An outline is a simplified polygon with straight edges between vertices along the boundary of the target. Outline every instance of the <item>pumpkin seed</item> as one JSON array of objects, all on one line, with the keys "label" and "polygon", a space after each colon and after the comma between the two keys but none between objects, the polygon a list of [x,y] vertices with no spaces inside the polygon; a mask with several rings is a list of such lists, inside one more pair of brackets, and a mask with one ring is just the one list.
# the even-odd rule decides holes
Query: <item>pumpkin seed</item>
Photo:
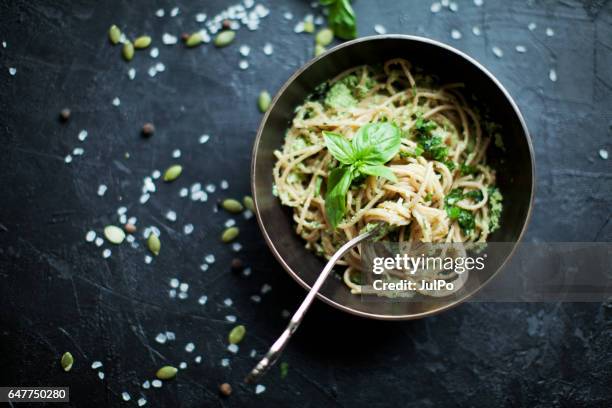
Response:
[{"label": "pumpkin seed", "polygon": [[215,46],[220,47],[224,47],[230,44],[234,40],[235,36],[235,32],[231,30],[225,30],[218,34],[214,40],[214,42]]},{"label": "pumpkin seed", "polygon": [[150,45],[152,40],[150,36],[141,36],[135,39],[133,44],[135,49],[142,49],[146,48]]},{"label": "pumpkin seed", "polygon": [[328,28],[325,28],[321,30],[316,34],[315,39],[316,44],[320,45],[324,47],[329,45],[333,40],[333,35],[334,35],[332,30]]},{"label": "pumpkin seed", "polygon": [[167,365],[160,368],[156,373],[156,377],[161,380],[169,380],[175,377],[178,371],[179,370],[175,367]]},{"label": "pumpkin seed", "polygon": [[259,109],[263,114],[267,111],[269,107],[271,102],[271,98],[270,94],[266,91],[262,91],[259,96],[258,101],[258,105]]},{"label": "pumpkin seed", "polygon": [[127,61],[131,61],[133,59],[134,53],[134,46],[129,40],[124,43],[122,51],[123,58]]},{"label": "pumpkin seed", "polygon": [[244,207],[253,212],[255,212],[255,208],[253,198],[250,196],[245,196],[244,198],[243,196],[243,201]]},{"label": "pumpkin seed", "polygon": [[124,240],[126,236],[125,232],[120,228],[113,225],[109,225],[104,228],[104,234],[106,238],[110,243],[117,244],[121,244]]},{"label": "pumpkin seed", "polygon": [[228,243],[235,239],[239,234],[239,230],[238,227],[230,227],[225,230],[222,234],[221,239],[224,243]]},{"label": "pumpkin seed", "polygon": [[112,25],[109,29],[108,33],[110,42],[115,45],[118,44],[121,36],[121,32],[119,28],[115,25]]},{"label": "pumpkin seed", "polygon": [[314,56],[316,57],[322,54],[326,51],[325,47],[319,44],[316,44],[315,47],[314,52]]},{"label": "pumpkin seed", "polygon": [[231,330],[228,336],[229,343],[232,344],[236,344],[240,343],[243,339],[246,333],[246,329],[244,325],[238,325]]},{"label": "pumpkin seed", "polygon": [[67,372],[71,370],[72,367],[74,362],[74,358],[70,352],[66,352],[62,355],[60,363],[61,363],[63,370]]},{"label": "pumpkin seed", "polygon": [[149,250],[156,256],[158,256],[161,248],[161,242],[159,238],[155,233],[151,233],[148,238],[147,241],[147,245]]},{"label": "pumpkin seed", "polygon": [[200,32],[196,32],[189,35],[185,42],[186,46],[189,47],[194,47],[199,45],[203,42],[203,38]]},{"label": "pumpkin seed", "polygon": [[304,24],[303,28],[304,32],[309,33],[313,33],[315,29],[314,23],[311,21],[305,21]]},{"label": "pumpkin seed", "polygon": [[182,166],[180,165],[173,165],[166,169],[166,170],[163,177],[164,181],[169,182],[171,182],[175,180],[181,175],[182,171]]},{"label": "pumpkin seed", "polygon": [[222,207],[227,211],[231,213],[239,213],[243,211],[243,207],[241,203],[237,200],[233,199],[225,199],[222,203]]}]

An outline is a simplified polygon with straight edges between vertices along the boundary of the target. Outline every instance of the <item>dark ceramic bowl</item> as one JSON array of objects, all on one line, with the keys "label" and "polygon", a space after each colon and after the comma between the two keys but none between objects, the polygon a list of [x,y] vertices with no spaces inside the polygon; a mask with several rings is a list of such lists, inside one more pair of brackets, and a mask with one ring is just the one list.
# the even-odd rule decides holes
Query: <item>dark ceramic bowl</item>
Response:
[{"label": "dark ceramic bowl", "polygon": [[285,133],[291,122],[295,110],[317,86],[349,68],[363,64],[376,65],[393,58],[402,57],[410,61],[412,65],[438,77],[441,83],[463,82],[481,111],[489,112],[489,119],[502,126],[505,149],[504,158],[488,156],[497,170],[497,183],[504,197],[504,208],[501,219],[501,228],[491,235],[488,241],[505,242],[507,249],[491,263],[486,275],[468,279],[468,283],[460,295],[418,302],[364,301],[361,297],[352,294],[341,280],[330,277],[319,293],[319,298],[337,308],[360,316],[390,320],[414,319],[430,315],[447,309],[463,301],[483,286],[503,265],[511,255],[517,242],[521,239],[530,215],[534,191],[534,161],[532,144],[521,113],[509,94],[495,77],[474,59],[447,45],[425,38],[403,35],[385,35],[362,38],[341,44],[309,62],[294,74],[277,93],[259,128],[252,155],[251,181],[258,222],[268,245],[277,259],[289,274],[304,288],[309,289],[326,262],[304,248],[304,241],[296,235],[290,209],[283,207],[278,199],[272,195],[274,157],[273,150],[281,148]]}]

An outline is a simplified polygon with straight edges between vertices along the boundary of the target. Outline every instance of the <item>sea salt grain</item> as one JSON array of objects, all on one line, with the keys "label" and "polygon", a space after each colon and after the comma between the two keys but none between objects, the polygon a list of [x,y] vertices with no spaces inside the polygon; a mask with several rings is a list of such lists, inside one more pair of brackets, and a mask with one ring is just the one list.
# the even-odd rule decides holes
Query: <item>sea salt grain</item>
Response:
[{"label": "sea salt grain", "polygon": [[533,22],[530,22],[528,25],[528,29],[531,31],[533,31],[537,28],[537,24]]},{"label": "sea salt grain", "polygon": [[176,296],[176,291],[175,289],[171,289],[170,291],[169,289],[169,297],[171,298],[175,298]]},{"label": "sea salt grain", "polygon": [[177,215],[175,211],[170,210],[166,213],[165,217],[168,221],[175,222],[177,218]]},{"label": "sea salt grain", "polygon": [[65,164],[66,162],[67,164],[72,162],[72,156],[69,154],[65,156],[64,160]]},{"label": "sea salt grain", "polygon": [[198,303],[201,305],[205,305],[207,303],[207,299],[208,299],[206,295],[201,296],[198,300]]},{"label": "sea salt grain", "polygon": [[190,353],[194,351],[195,350],[195,346],[194,343],[190,342],[191,343],[187,343],[185,347],[185,351]]},{"label": "sea salt grain", "polygon": [[74,156],[78,156],[83,155],[84,151],[84,149],[82,148],[74,148],[72,153]]},{"label": "sea salt grain", "polygon": [[525,53],[527,50],[525,46],[521,45],[517,45],[515,48],[517,52],[521,53]]},{"label": "sea salt grain", "polygon": [[238,252],[242,249],[242,245],[239,243],[237,242],[232,244],[232,249],[234,252]]},{"label": "sea salt grain", "polygon": [[143,382],[142,387],[144,389],[149,389],[151,384],[149,381],[150,380],[147,380]]},{"label": "sea salt grain", "polygon": [[182,292],[187,292],[189,288],[189,285],[186,283],[181,283],[179,286],[179,290]]},{"label": "sea salt grain", "polygon": [[179,368],[181,369],[185,369],[187,368],[187,364],[186,362],[182,362],[179,364]]},{"label": "sea salt grain", "polygon": [[547,29],[546,27],[546,35],[550,37],[554,36],[554,30],[552,28],[548,27]]},{"label": "sea salt grain", "polygon": [[244,70],[248,69],[249,65],[248,61],[244,60],[241,60],[239,63],[239,68],[243,70]]},{"label": "sea salt grain", "polygon": [[188,298],[188,294],[185,292],[181,292],[178,294],[178,298],[181,300],[184,300]]},{"label": "sea salt grain", "polygon": [[86,239],[87,242],[93,242],[95,240],[96,236],[96,235],[95,231],[91,230],[86,234],[85,240]]},{"label": "sea salt grain", "polygon": [[234,354],[236,354],[237,353],[239,349],[238,345],[234,344],[230,344],[227,348],[228,351]]},{"label": "sea salt grain", "polygon": [[145,264],[150,264],[152,262],[153,258],[149,255],[145,255],[144,260]]},{"label": "sea salt grain", "polygon": [[449,9],[454,12],[457,12],[459,7],[458,8],[458,4],[454,2],[451,2],[449,5]]},{"label": "sea salt grain", "polygon": [[111,250],[107,248],[108,249],[104,249],[102,253],[103,258],[109,258],[111,256],[112,252]]},{"label": "sea salt grain", "polygon": [[229,184],[227,180],[222,180],[220,183],[220,188],[223,190],[227,190],[229,186]]},{"label": "sea salt grain", "polygon": [[180,158],[181,156],[181,150],[177,149],[175,149],[172,153],[172,157],[175,158]]},{"label": "sea salt grain", "polygon": [[191,234],[193,232],[194,228],[193,224],[186,224],[185,226],[184,224],[183,231],[185,235],[187,235]]},{"label": "sea salt grain", "polygon": [[165,344],[167,340],[167,338],[165,334],[164,333],[160,333],[155,337],[155,341],[160,344]]},{"label": "sea salt grain", "polygon": [[203,13],[198,13],[197,15],[196,13],[195,19],[197,22],[201,22],[200,23],[205,21],[207,17],[207,15]]},{"label": "sea salt grain", "polygon": [[474,0],[474,5],[478,7],[482,6],[484,2],[483,0]]},{"label": "sea salt grain", "polygon": [[221,366],[225,367],[229,366],[229,359],[225,358],[221,360]]},{"label": "sea salt grain", "polygon": [[162,386],[162,381],[156,379],[151,382],[151,385],[155,388],[161,388]]},{"label": "sea salt grain", "polygon": [[472,33],[476,36],[480,36],[481,32],[481,30],[478,26],[474,26],[472,29]]},{"label": "sea salt grain", "polygon": [[439,2],[435,2],[431,4],[430,11],[433,13],[437,13],[441,11],[441,5]]},{"label": "sea salt grain", "polygon": [[126,392],[123,392],[122,395],[122,399],[125,401],[129,401],[131,398],[130,394]]},{"label": "sea salt grain", "polygon": [[170,12],[170,16],[172,17],[176,17],[179,13],[179,9],[178,7],[174,7]]},{"label": "sea salt grain", "polygon": [[268,56],[272,54],[274,50],[273,47],[274,46],[270,43],[266,43],[263,48],[263,53]]},{"label": "sea salt grain", "polygon": [[255,394],[259,394],[263,393],[266,389],[266,387],[264,385],[260,384],[258,384],[255,389]]},{"label": "sea salt grain", "polygon": [[170,287],[174,288],[178,288],[180,283],[178,279],[174,278],[173,277],[170,281]]},{"label": "sea salt grain", "polygon": [[290,12],[285,12],[283,15],[283,17],[287,20],[292,20],[293,18],[293,14]]},{"label": "sea salt grain", "polygon": [[186,188],[181,188],[181,190],[179,192],[179,196],[182,197],[187,197],[189,194],[189,190]]},{"label": "sea salt grain", "polygon": [[197,356],[194,358],[194,362],[198,364],[200,364],[202,360],[202,356]]},{"label": "sea salt grain", "polygon": [[91,368],[95,370],[96,369],[97,369],[103,366],[102,362],[98,361],[94,361],[93,363],[92,361]]},{"label": "sea salt grain", "polygon": [[159,49],[156,47],[155,47],[151,49],[150,53],[149,53],[152,58],[157,58],[159,55]]},{"label": "sea salt grain", "polygon": [[261,289],[261,295],[266,294],[272,290],[272,287],[268,284],[264,284]]},{"label": "sea salt grain", "polygon": [[210,138],[210,136],[206,134],[204,134],[199,137],[199,142],[200,144],[204,144],[208,142]]},{"label": "sea salt grain", "polygon": [[13,67],[10,67],[8,70],[10,75],[13,76],[15,76],[17,72],[17,69]]},{"label": "sea salt grain", "polygon": [[550,69],[549,73],[549,77],[550,81],[555,82],[557,81],[557,74],[555,69]]},{"label": "sea salt grain", "polygon": [[462,38],[462,35],[460,31],[456,29],[452,29],[454,30],[451,30],[451,38],[457,40]]},{"label": "sea salt grain", "polygon": [[144,406],[147,402],[147,400],[146,399],[141,397],[142,398],[139,398],[137,402],[138,406]]},{"label": "sea salt grain", "polygon": [[201,264],[200,267],[201,271],[207,271],[209,269],[209,265],[205,263],[203,264]]},{"label": "sea salt grain", "polygon": [[204,260],[209,264],[213,264],[215,261],[215,256],[212,254],[208,254],[210,255],[205,256]]},{"label": "sea salt grain", "polygon": [[104,196],[104,195],[107,190],[107,186],[103,184],[100,184],[97,191],[97,195],[101,197]]},{"label": "sea salt grain", "polygon": [[120,104],[121,103],[119,98],[117,97],[115,97],[112,102],[113,105],[115,106],[119,106]]},{"label": "sea salt grain", "polygon": [[233,302],[232,299],[228,298],[227,297],[224,301],[225,306],[229,307],[232,306]]},{"label": "sea salt grain", "polygon": [[239,51],[242,56],[247,57],[250,53],[250,47],[247,45],[242,45],[241,47],[240,45]]},{"label": "sea salt grain", "polygon": [[210,193],[214,193],[216,190],[216,186],[213,184],[209,184],[205,187],[206,189],[206,191]]},{"label": "sea salt grain", "polygon": [[604,149],[600,149],[599,152],[599,157],[600,155],[601,159],[606,160],[608,159],[609,155],[608,151]]},{"label": "sea salt grain", "polygon": [[103,380],[105,376],[104,372],[98,372],[98,376],[100,380]]},{"label": "sea salt grain", "polygon": [[252,294],[251,299],[254,303],[260,303],[262,299],[261,296],[257,295],[253,295]]},{"label": "sea salt grain", "polygon": [[165,13],[166,12],[162,9],[158,9],[155,14],[157,15],[155,16],[162,18],[160,17],[164,17]]},{"label": "sea salt grain", "polygon": [[251,351],[249,355],[251,358],[255,358],[257,354],[256,350],[254,349],[252,350]]},{"label": "sea salt grain", "polygon": [[503,57],[503,51],[498,47],[497,46],[493,46],[492,49],[492,51],[496,57],[501,58]]},{"label": "sea salt grain", "polygon": [[173,45],[177,43],[178,41],[177,37],[173,35],[166,33],[165,32],[162,36],[162,43],[166,45]]},{"label": "sea salt grain", "polygon": [[169,341],[174,341],[176,338],[176,336],[174,332],[170,331],[166,331],[166,336]]},{"label": "sea salt grain", "polygon": [[87,139],[88,134],[87,130],[84,129],[79,132],[78,137],[79,141],[85,141],[86,137]]},{"label": "sea salt grain", "polygon": [[387,31],[385,27],[379,24],[376,24],[374,27],[375,32],[382,35],[387,33]]},{"label": "sea salt grain", "polygon": [[95,245],[98,247],[102,246],[104,242],[103,238],[99,237],[98,236],[95,240]]},{"label": "sea salt grain", "polygon": [[130,80],[132,80],[134,79],[136,74],[136,70],[134,68],[130,68],[128,71],[128,76]]},{"label": "sea salt grain", "polygon": [[228,322],[233,323],[235,323],[237,321],[237,317],[233,315],[228,315],[226,316],[225,317],[225,318]]}]

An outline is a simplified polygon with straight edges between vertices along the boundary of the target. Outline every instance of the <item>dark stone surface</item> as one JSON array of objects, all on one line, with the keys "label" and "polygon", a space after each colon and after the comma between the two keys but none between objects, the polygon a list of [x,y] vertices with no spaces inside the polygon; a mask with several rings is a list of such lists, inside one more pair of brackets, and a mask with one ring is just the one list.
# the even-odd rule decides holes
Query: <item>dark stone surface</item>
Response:
[{"label": "dark stone surface", "polygon": [[[3,147],[0,151],[0,342],[2,370],[0,385],[71,386],[72,406],[120,406],[122,391],[130,392],[133,405],[141,392],[152,406],[346,406],[610,406],[612,402],[612,307],[608,304],[466,304],[436,317],[414,322],[388,323],[358,319],[317,303],[283,356],[290,368],[284,380],[276,367],[265,379],[266,393],[257,395],[240,381],[254,363],[249,350],[264,352],[286,323],[280,311],[294,309],[304,293],[272,259],[254,221],[236,217],[244,249],[238,254],[254,271],[248,279],[230,272],[229,264],[235,253],[217,241],[228,215],[212,212],[218,198],[248,194],[250,149],[260,117],[254,101],[262,88],[274,91],[312,54],[312,36],[293,34],[295,20],[312,11],[307,1],[266,1],[272,10],[259,31],[240,30],[234,45],[219,51],[209,45],[191,50],[161,45],[161,34],[195,30],[195,13],[217,14],[225,6],[223,1],[181,1],[179,17],[156,18],[154,10],[175,6],[159,2],[7,1],[0,5],[1,59],[0,103]],[[459,1],[459,12],[430,13],[430,1],[354,1],[361,35],[372,34],[374,23],[384,24],[390,32],[418,34],[448,42],[478,59],[502,81],[522,108],[534,139],[538,180],[536,205],[527,240],[611,241],[611,163],[598,158],[599,148],[611,149],[612,103],[612,3],[605,1],[487,1],[479,9],[470,1]],[[157,225],[162,231],[163,252],[150,266],[144,263],[145,248],[113,247],[112,257],[103,260],[100,249],[84,241],[85,232],[117,221],[116,209],[124,205],[140,226]],[[155,62],[143,51],[129,65],[121,60],[119,48],[110,46],[105,35],[112,22],[124,28],[130,36],[151,32],[167,70],[151,79],[145,72]],[[146,205],[138,204],[143,177],[176,161],[184,164],[184,174],[174,184],[157,183],[157,191]],[[161,389],[142,390],[139,385],[165,363],[177,364],[183,360],[190,366]],[[179,189],[197,182],[218,184],[224,178],[231,188],[211,194],[208,203],[196,203],[178,197]],[[249,330],[237,356],[226,351],[226,336],[233,325],[224,320],[231,313]],[[190,284],[188,300],[170,299],[168,281],[174,277]],[[77,360],[70,374],[60,371],[58,360],[69,349]],[[248,71],[238,69],[240,43],[252,46]],[[267,282],[274,289],[257,305],[249,299]],[[175,331],[177,340],[163,345],[154,342],[157,332]],[[154,121],[157,133],[146,141],[138,134],[143,124]],[[218,398],[218,384],[228,381],[235,389],[229,399]],[[198,269],[207,253],[214,253],[218,261],[205,273]],[[86,153],[65,165],[63,157],[79,145]],[[68,124],[59,124],[58,113],[66,106],[73,111]],[[103,361],[104,381],[90,367],[93,360]],[[265,57],[260,50],[266,41],[274,43],[275,54]],[[177,223],[168,222],[163,215],[171,208],[178,213]],[[464,38],[457,41],[449,37],[451,28],[461,29]],[[192,236],[181,233],[185,223],[196,225]],[[90,133],[84,144],[76,139],[81,128]],[[101,183],[110,187],[103,198],[95,193]],[[203,132],[212,135],[209,144],[197,144]],[[501,60],[490,51],[495,44],[504,50]],[[549,68],[556,67],[558,82],[548,80]],[[134,82],[126,75],[130,65],[138,70]],[[296,17],[289,23],[281,15],[290,9]],[[513,51],[518,43],[528,47],[524,55]],[[193,354],[183,349],[191,340],[197,347]],[[470,31],[477,24],[484,33],[477,38]],[[196,300],[205,293],[209,302],[203,307]],[[230,356],[231,367],[221,367],[220,360]],[[179,160],[170,156],[176,147],[183,152]],[[546,26],[555,29],[554,37],[545,36]],[[230,308],[222,303],[228,296],[235,302]],[[526,28],[531,21],[538,23],[535,32]],[[122,101],[118,108],[110,103],[116,96]],[[17,67],[16,76],[10,76],[7,67]],[[204,358],[200,365],[193,363],[196,354]]]}]

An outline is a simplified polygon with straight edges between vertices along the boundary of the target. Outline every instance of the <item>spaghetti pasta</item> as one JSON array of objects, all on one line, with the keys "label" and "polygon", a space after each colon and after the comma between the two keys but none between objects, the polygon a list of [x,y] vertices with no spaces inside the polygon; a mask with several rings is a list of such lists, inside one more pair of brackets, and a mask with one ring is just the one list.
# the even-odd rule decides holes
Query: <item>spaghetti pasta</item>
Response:
[{"label": "spaghetti pasta", "polygon": [[[385,239],[406,242],[454,243],[459,242],[485,242],[490,233],[499,226],[501,195],[495,186],[495,171],[486,164],[486,150],[493,135],[484,133],[487,128],[477,112],[469,106],[461,94],[462,84],[434,86],[430,77],[413,74],[411,64],[403,59],[392,59],[379,68],[360,66],[344,72],[333,79],[297,109],[281,150],[275,151],[276,163],[273,172],[276,193],[283,204],[292,208],[296,231],[305,241],[307,248],[328,259],[343,243],[357,235],[372,222],[388,223]],[[339,163],[326,147],[323,131],[333,131],[350,141],[362,126],[381,122],[393,123],[401,132],[400,152],[385,165],[392,171],[396,181],[374,176],[361,177],[353,181],[346,195],[346,212],[341,222],[333,229],[325,210],[325,193],[328,189],[329,174]],[[356,276],[361,267],[359,250],[354,248],[339,263],[346,266],[344,281],[354,293],[361,292]]]}]

